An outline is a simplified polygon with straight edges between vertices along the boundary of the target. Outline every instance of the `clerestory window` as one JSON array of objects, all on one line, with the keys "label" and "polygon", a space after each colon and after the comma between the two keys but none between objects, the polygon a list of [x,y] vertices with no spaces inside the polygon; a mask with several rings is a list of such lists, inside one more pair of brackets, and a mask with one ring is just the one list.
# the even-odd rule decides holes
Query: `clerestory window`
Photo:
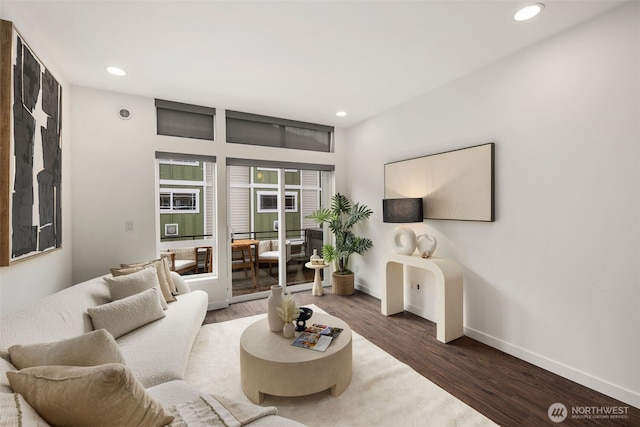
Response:
[{"label": "clerestory window", "polygon": [[284,148],[325,152],[331,152],[334,127],[266,116],[226,110],[226,128],[227,142],[234,143]]}]

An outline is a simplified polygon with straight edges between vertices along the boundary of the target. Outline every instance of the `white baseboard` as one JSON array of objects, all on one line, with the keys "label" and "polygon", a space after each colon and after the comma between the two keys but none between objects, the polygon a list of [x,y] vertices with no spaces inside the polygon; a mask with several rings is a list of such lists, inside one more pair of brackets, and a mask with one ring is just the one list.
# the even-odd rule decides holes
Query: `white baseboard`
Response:
[{"label": "white baseboard", "polygon": [[207,311],[220,309],[229,307],[229,304],[227,300],[223,300],[225,301],[218,301],[210,302],[208,305]]},{"label": "white baseboard", "polygon": [[[496,349],[546,370],[611,397],[634,407],[640,408],[640,394],[589,374],[507,342],[465,326],[464,331],[465,335]],[[409,304],[405,310],[431,321],[435,321],[435,314]],[[357,289],[381,300],[380,293],[360,284],[356,284]]]},{"label": "white baseboard", "polygon": [[640,394],[601,379],[582,371],[576,369],[530,351],[468,327],[464,327],[464,331],[465,335],[494,348],[565,378],[604,394],[625,403],[640,409]]},{"label": "white baseboard", "polygon": [[435,312],[427,310],[411,305],[407,305],[406,307],[405,305],[405,310],[416,315],[424,318],[435,323],[436,321],[436,316]]},{"label": "white baseboard", "polygon": [[355,289],[359,290],[380,300],[382,296],[379,291],[375,290],[372,289],[366,286],[362,285],[358,283],[355,283],[354,288],[355,286]]}]

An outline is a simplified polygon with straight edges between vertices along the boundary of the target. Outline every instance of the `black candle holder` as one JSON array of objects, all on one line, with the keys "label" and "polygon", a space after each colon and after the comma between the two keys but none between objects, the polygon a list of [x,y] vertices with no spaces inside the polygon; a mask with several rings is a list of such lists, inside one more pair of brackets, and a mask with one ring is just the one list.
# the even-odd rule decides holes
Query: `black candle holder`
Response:
[{"label": "black candle holder", "polygon": [[296,331],[301,332],[299,331],[304,331],[306,327],[306,320],[310,319],[313,313],[313,310],[309,308],[303,307],[301,308],[300,309],[300,313],[296,321]]}]

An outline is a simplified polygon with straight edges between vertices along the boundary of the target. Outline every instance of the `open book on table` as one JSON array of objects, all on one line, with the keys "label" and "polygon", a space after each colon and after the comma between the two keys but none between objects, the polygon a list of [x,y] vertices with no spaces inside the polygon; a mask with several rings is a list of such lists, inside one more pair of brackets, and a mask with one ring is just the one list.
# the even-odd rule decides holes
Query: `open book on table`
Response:
[{"label": "open book on table", "polygon": [[343,330],[342,328],[338,328],[325,325],[315,324],[307,327],[294,341],[292,345],[300,347],[324,352],[329,346],[333,339],[337,337]]}]

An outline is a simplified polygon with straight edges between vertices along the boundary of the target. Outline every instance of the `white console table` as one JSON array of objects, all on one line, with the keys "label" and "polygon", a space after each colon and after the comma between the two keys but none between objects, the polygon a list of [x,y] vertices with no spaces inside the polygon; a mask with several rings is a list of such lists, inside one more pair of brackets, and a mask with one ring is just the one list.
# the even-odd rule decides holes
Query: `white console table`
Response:
[{"label": "white console table", "polygon": [[425,259],[415,255],[386,254],[382,259],[385,276],[383,280],[381,310],[384,315],[389,316],[404,311],[404,289],[409,288],[409,284],[405,282],[407,278],[407,268],[412,267],[430,271],[435,275],[436,283],[436,308],[437,340],[446,343],[463,336],[463,275],[459,264],[450,259],[442,258],[429,258]]}]

